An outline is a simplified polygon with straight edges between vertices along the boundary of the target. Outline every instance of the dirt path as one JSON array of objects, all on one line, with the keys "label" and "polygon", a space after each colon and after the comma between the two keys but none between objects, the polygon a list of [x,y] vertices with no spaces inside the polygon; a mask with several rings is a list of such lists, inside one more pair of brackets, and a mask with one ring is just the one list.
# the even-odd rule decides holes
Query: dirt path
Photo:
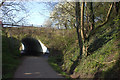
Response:
[{"label": "dirt path", "polygon": [[54,71],[48,63],[47,60],[47,58],[42,56],[43,57],[30,56],[28,56],[24,58],[23,62],[18,68],[15,73],[14,78],[63,78],[61,75]]}]

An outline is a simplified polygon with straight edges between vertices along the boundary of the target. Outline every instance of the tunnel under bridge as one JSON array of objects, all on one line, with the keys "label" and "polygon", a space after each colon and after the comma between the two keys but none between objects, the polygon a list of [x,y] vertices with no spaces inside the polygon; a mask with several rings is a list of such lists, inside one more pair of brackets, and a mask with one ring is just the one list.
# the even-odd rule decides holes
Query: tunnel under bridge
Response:
[{"label": "tunnel under bridge", "polygon": [[36,38],[26,37],[28,38],[23,38],[21,41],[21,52],[22,54],[26,54],[30,55],[28,54],[33,55],[37,55],[42,54],[49,53],[49,51],[45,45],[39,40],[35,39]]}]

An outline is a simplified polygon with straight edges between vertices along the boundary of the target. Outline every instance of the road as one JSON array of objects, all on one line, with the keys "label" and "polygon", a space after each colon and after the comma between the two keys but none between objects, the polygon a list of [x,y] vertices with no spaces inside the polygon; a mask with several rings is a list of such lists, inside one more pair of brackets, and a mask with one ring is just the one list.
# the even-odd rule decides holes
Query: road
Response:
[{"label": "road", "polygon": [[42,56],[41,57],[35,56],[25,56],[22,63],[21,64],[18,68],[15,73],[14,78],[63,78],[61,75],[54,71],[50,65],[48,64],[47,59],[46,57]]}]

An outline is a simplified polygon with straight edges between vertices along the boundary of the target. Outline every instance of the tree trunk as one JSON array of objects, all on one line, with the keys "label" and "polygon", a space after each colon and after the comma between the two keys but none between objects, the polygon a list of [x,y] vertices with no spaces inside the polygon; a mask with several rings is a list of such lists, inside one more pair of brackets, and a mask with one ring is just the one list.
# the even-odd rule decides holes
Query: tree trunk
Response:
[{"label": "tree trunk", "polygon": [[83,46],[83,50],[82,50],[84,55],[88,55],[86,54],[87,52],[86,53],[85,41],[84,28],[84,6],[85,2],[82,2],[81,9],[81,34]]},{"label": "tree trunk", "polygon": [[85,9],[86,13],[86,28],[85,35],[86,33],[85,37],[89,36],[88,35],[88,31],[90,30],[88,18],[88,13],[87,9],[88,11],[87,7],[87,5],[88,7],[87,2],[85,2],[86,8],[85,6],[86,11]]},{"label": "tree trunk", "polygon": [[114,8],[116,16],[118,15],[119,10],[119,6],[118,2],[114,2]]},{"label": "tree trunk", "polygon": [[80,32],[81,34],[80,25],[80,3],[78,2],[76,2],[76,10],[75,8],[76,14],[76,30],[78,38],[78,41],[80,49],[80,58],[82,58],[83,50],[83,45],[82,38]]},{"label": "tree trunk", "polygon": [[81,33],[82,39],[84,42],[84,2],[82,2],[81,9]]},{"label": "tree trunk", "polygon": [[91,1],[90,3],[90,8],[91,14],[90,12],[91,16],[91,30],[94,30],[94,19],[93,6]]}]

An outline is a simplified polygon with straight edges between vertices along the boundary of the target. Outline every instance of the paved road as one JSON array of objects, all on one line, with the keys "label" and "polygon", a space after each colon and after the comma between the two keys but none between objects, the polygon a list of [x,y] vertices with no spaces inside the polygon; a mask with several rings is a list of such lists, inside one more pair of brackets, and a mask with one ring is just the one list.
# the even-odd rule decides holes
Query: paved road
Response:
[{"label": "paved road", "polygon": [[26,56],[28,57],[24,57],[22,64],[19,66],[15,73],[14,78],[63,78],[61,75],[54,71],[48,63],[47,60],[47,58],[42,56],[43,57],[30,56]]}]

